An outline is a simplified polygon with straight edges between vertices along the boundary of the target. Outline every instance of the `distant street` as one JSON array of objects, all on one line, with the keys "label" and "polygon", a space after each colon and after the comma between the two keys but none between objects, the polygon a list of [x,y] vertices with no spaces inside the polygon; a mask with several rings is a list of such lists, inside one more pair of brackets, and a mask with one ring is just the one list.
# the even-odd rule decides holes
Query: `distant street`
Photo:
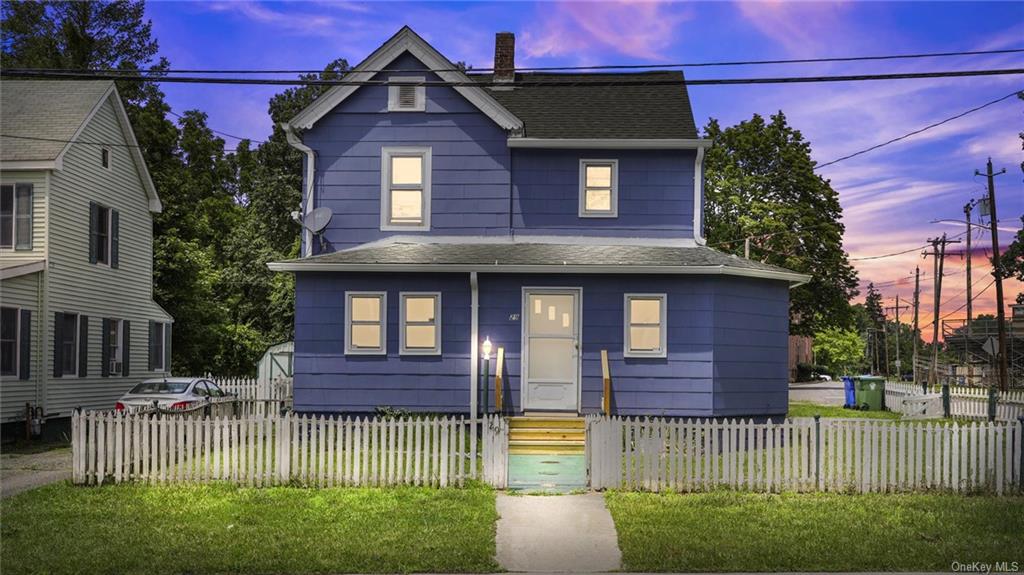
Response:
[{"label": "distant street", "polygon": [[836,405],[840,406],[844,404],[844,394],[842,380],[838,381],[826,381],[795,383],[791,383],[789,387],[789,398],[790,402],[809,402],[826,405]]}]

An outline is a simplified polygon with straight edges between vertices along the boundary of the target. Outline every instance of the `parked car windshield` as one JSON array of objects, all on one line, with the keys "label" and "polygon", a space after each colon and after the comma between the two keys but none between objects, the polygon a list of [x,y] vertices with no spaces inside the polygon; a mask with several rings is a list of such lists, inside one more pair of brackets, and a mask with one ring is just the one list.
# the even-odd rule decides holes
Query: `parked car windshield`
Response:
[{"label": "parked car windshield", "polygon": [[143,382],[137,385],[131,390],[130,394],[178,394],[182,393],[187,389],[189,384],[186,382],[178,382],[156,381],[154,382]]}]

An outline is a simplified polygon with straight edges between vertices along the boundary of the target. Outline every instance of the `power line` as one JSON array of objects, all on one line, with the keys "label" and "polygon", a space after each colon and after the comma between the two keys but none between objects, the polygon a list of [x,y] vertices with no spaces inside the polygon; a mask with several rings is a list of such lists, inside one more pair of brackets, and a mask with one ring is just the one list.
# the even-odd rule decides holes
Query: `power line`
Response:
[{"label": "power line", "polygon": [[815,169],[823,168],[837,163],[869,152],[891,144],[908,138],[970,114],[1013,97],[1020,93],[1020,89],[994,100],[988,102],[919,129],[881,143],[822,164],[818,164]]},{"label": "power line", "polygon": [[[38,141],[61,143],[74,143],[88,145],[93,145],[105,147],[118,147],[139,149],[143,149],[141,146],[121,143],[103,142],[98,142],[78,139],[74,140],[29,136],[9,134],[0,134],[0,138],[8,138],[25,140]],[[234,152],[238,149],[232,148],[224,148],[223,152]]]},{"label": "power line", "polygon": [[[237,136],[232,134],[211,128],[208,126],[206,126],[211,132],[238,140],[248,140],[251,142],[259,144],[265,143],[265,141],[249,138]],[[184,116],[168,109],[168,113],[178,118],[184,118]]]},{"label": "power line", "polygon": [[[780,77],[693,79],[619,79],[583,80],[578,78],[571,80],[521,80],[514,83],[515,87],[609,87],[675,85],[733,85],[810,83],[920,79],[1013,75],[1024,74],[1024,68],[996,69],[907,73]],[[32,78],[45,79],[137,81],[169,83],[251,85],[326,86],[381,86],[398,85],[390,80],[302,79],[242,78],[179,76],[170,77],[141,74],[117,74],[55,71],[31,72],[12,70],[0,70],[0,78]],[[447,81],[424,80],[400,83],[407,86],[482,87],[500,86],[508,87],[508,83],[492,81]]]},{"label": "power line", "polygon": [[[930,244],[926,244],[921,246],[898,252],[891,253],[871,256],[866,256],[854,258],[849,258],[849,261],[860,261],[880,259],[909,253],[929,247]],[[965,231],[949,237],[952,239],[965,235],[967,232]]]},{"label": "power line", "polygon": [[[912,59],[1019,53],[1024,52],[1024,48],[1011,49],[964,51],[860,56],[789,59],[749,60],[645,64],[528,67],[516,68],[515,72],[602,70],[619,70],[642,69],[660,70],[680,68],[795,64]],[[169,69],[157,71],[163,74],[191,73],[196,74],[318,74],[326,71],[322,69]],[[369,69],[358,71],[371,73],[390,72],[476,72],[493,71],[494,68],[469,67],[469,69],[457,68],[417,69]],[[109,69],[81,69],[69,69],[75,72],[100,72],[118,74],[131,74],[133,70]],[[13,71],[45,72],[57,69],[47,68],[20,68]]]},{"label": "power line", "polygon": [[[951,312],[941,316],[939,319],[940,321],[946,319],[952,315],[962,310],[966,307],[967,303],[965,303],[959,307]],[[995,284],[995,279],[992,279],[992,281],[972,298],[971,297],[972,301],[976,300],[979,297],[986,291]]]}]

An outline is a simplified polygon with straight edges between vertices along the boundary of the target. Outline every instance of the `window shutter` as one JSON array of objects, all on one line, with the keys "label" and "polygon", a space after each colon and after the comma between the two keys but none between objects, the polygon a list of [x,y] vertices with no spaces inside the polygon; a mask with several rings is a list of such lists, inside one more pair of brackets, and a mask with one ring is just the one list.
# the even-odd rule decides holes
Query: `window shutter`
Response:
[{"label": "window shutter", "polygon": [[33,186],[30,184],[17,184],[15,194],[15,204],[17,207],[17,220],[15,223],[15,250],[31,250],[33,241]]},{"label": "window shutter", "polygon": [[19,380],[29,380],[31,372],[30,368],[31,360],[31,310],[21,309],[19,343],[20,347],[19,376]]},{"label": "window shutter", "polygon": [[149,323],[148,352],[149,359],[148,360],[148,371],[154,371],[156,366],[156,359],[154,351],[155,341],[155,336],[157,325],[155,321],[150,320]]},{"label": "window shutter", "polygon": [[111,320],[107,318],[102,318],[101,345],[101,375],[107,378],[110,374],[109,366],[110,368],[110,332],[109,334]]},{"label": "window shutter", "polygon": [[110,264],[112,268],[118,268],[119,256],[119,252],[118,248],[119,242],[119,211],[111,209],[111,244]]},{"label": "window shutter", "polygon": [[78,377],[87,377],[88,373],[88,317],[84,315],[79,315],[79,364]]},{"label": "window shutter", "polygon": [[63,313],[59,312],[55,312],[54,317],[53,368],[53,377],[62,377],[62,351],[63,331]]},{"label": "window shutter", "polygon": [[123,347],[122,352],[122,376],[126,377],[130,375],[131,342],[130,325],[130,321],[126,319],[122,323],[122,328],[123,332],[122,337],[122,343]]},{"label": "window shutter", "polygon": [[171,352],[172,348],[171,343],[172,339],[172,324],[170,323],[163,324],[165,329],[164,338],[164,372],[171,373]]},{"label": "window shutter", "polygon": [[94,202],[90,202],[89,229],[89,261],[94,264],[97,263],[99,224],[99,205]]}]

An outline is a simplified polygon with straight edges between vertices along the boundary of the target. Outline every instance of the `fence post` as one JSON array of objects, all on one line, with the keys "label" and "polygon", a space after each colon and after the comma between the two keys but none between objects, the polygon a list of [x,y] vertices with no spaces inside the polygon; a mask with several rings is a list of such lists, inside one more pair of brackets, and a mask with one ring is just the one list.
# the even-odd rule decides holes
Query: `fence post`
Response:
[{"label": "fence post", "polygon": [[815,482],[817,490],[822,491],[821,476],[821,445],[820,422],[820,415],[814,415],[815,431]]},{"label": "fence post", "polygon": [[998,401],[997,392],[995,386],[989,386],[988,403],[988,422],[994,422],[996,417],[997,401]]},{"label": "fence post", "polygon": [[950,409],[950,387],[948,381],[944,381],[942,385],[942,397],[943,417],[949,419],[951,414]]}]

